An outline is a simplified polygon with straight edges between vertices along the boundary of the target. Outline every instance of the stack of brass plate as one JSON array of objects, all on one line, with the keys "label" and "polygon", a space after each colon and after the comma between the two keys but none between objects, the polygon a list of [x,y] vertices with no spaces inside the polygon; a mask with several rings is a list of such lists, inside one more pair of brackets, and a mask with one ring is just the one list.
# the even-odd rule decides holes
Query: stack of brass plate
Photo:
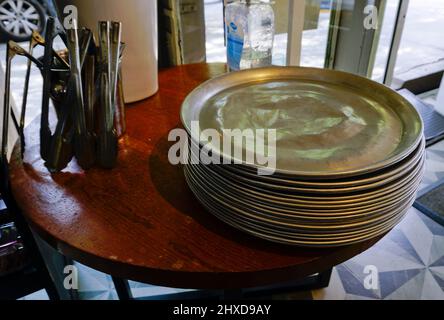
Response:
[{"label": "stack of brass plate", "polygon": [[[207,81],[190,93],[183,103],[181,114],[183,124],[189,134],[191,158],[184,170],[186,179],[195,196],[212,214],[234,227],[261,238],[280,243],[315,247],[340,246],[364,241],[383,235],[399,223],[413,203],[423,174],[425,147],[422,121],[415,109],[402,97],[387,87],[364,78],[339,71],[308,68],[272,67],[230,73]],[[226,129],[238,129],[242,132],[253,132],[255,137],[238,140],[236,145],[241,151],[236,154],[228,140]],[[257,157],[246,156],[252,149]],[[274,145],[270,131],[274,129],[275,139]]]}]

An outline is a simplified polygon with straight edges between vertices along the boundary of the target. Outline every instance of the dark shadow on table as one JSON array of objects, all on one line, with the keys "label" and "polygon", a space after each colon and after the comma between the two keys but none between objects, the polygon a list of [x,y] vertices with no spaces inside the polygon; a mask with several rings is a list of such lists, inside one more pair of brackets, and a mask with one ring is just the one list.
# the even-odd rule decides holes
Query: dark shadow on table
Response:
[{"label": "dark shadow on table", "polygon": [[163,136],[156,144],[149,159],[149,169],[153,183],[162,197],[178,210],[182,212],[196,221],[207,229],[226,238],[230,238],[244,246],[248,246],[257,250],[277,253],[278,250],[281,254],[294,255],[310,255],[317,256],[329,251],[332,249],[318,249],[314,248],[309,250],[282,244],[277,244],[258,238],[251,236],[232,227],[219,220],[204,208],[199,202],[187,185],[184,175],[182,165],[171,165],[168,159],[168,152],[170,148],[175,142],[169,142],[167,136]]}]

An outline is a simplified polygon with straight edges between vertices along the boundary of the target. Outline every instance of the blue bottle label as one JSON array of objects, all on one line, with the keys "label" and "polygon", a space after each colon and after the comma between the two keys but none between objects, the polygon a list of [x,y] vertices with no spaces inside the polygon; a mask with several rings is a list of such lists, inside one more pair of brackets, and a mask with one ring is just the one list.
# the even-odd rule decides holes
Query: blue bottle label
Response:
[{"label": "blue bottle label", "polygon": [[244,45],[243,32],[237,32],[239,31],[236,25],[232,21],[227,28],[227,57],[228,65],[231,70],[240,70],[240,64],[242,56],[243,48]]}]

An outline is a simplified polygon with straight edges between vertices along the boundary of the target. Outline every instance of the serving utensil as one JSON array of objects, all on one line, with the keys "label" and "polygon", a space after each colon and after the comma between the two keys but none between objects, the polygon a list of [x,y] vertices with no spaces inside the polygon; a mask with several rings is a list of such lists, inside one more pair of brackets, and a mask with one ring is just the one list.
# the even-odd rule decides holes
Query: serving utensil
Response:
[{"label": "serving utensil", "polygon": [[113,52],[110,51],[112,39],[110,38],[111,34],[111,26],[109,21],[99,22],[99,41],[100,45],[99,58],[100,69],[98,78],[99,82],[100,109],[97,157],[98,162],[102,167],[110,168],[115,165],[117,156],[118,144],[117,134],[114,125],[114,114],[113,101],[115,101],[112,95],[113,91],[111,82],[113,78],[111,67],[112,65],[111,61]]},{"label": "serving utensil", "polygon": [[78,162],[82,168],[87,169],[93,166],[95,160],[94,155],[94,151],[95,143],[94,138],[87,128],[86,123],[82,81],[81,70],[81,55],[86,58],[86,52],[89,46],[89,42],[91,38],[91,34],[84,37],[85,41],[83,43],[82,53],[80,52],[79,43],[77,24],[76,20],[73,20],[74,28],[67,30],[67,37],[68,49],[70,56],[70,68],[71,76],[70,81],[72,85],[73,95],[72,115],[74,126],[74,152]]},{"label": "serving utensil", "polygon": [[[116,163],[118,148],[116,125],[124,127],[123,102],[121,86],[120,63],[125,45],[121,41],[121,24],[117,22],[100,22],[100,42],[97,48],[92,31],[84,28],[77,30],[77,21],[73,21],[75,28],[65,31],[56,19],[50,17],[47,22],[45,39],[37,31],[33,32],[28,52],[13,41],[8,42],[7,67],[7,76],[5,96],[5,104],[10,105],[9,84],[12,58],[17,54],[28,59],[20,118],[10,111],[10,106],[4,108],[4,129],[2,134],[7,137],[10,118],[5,115],[10,115],[20,136],[22,157],[24,156],[25,144],[24,130],[27,100],[32,63],[41,71],[43,78],[42,112],[40,123],[40,154],[48,170],[52,172],[63,170],[74,157],[82,168],[89,169],[96,163],[106,168],[112,168]],[[57,120],[53,134],[50,129],[49,108],[51,99],[55,108]],[[55,51],[53,47],[55,37],[60,37],[67,47],[67,51]],[[38,59],[33,56],[34,48],[39,45],[44,47],[44,56]],[[1,151],[7,154],[6,138]],[[120,121],[114,121],[118,115]]]}]

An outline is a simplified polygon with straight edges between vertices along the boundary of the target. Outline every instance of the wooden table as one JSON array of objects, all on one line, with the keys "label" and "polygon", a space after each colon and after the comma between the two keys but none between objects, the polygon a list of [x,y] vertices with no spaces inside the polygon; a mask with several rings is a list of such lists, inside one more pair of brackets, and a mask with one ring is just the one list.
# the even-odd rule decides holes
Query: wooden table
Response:
[{"label": "wooden table", "polygon": [[23,162],[20,157],[19,146],[15,147],[10,165],[12,190],[16,200],[33,229],[44,239],[61,253],[91,267],[118,277],[159,285],[182,288],[219,289],[242,288],[268,285],[302,278],[328,269],[351,258],[372,246],[378,239],[351,246],[332,249],[306,249],[274,244],[245,234],[226,225],[204,210],[194,197],[185,182],[181,166],[172,166],[167,159],[168,150],[172,142],[168,142],[168,133],[174,128],[181,127],[179,112],[181,103],[187,94],[200,83],[226,71],[223,64],[197,64],[177,67],[160,71],[159,77],[160,91],[149,99],[127,106],[127,134],[120,142],[118,165],[114,170],[92,169],[85,173],[74,162],[62,173],[50,174],[45,168],[39,154],[39,119],[33,122],[26,130],[27,148]]}]

